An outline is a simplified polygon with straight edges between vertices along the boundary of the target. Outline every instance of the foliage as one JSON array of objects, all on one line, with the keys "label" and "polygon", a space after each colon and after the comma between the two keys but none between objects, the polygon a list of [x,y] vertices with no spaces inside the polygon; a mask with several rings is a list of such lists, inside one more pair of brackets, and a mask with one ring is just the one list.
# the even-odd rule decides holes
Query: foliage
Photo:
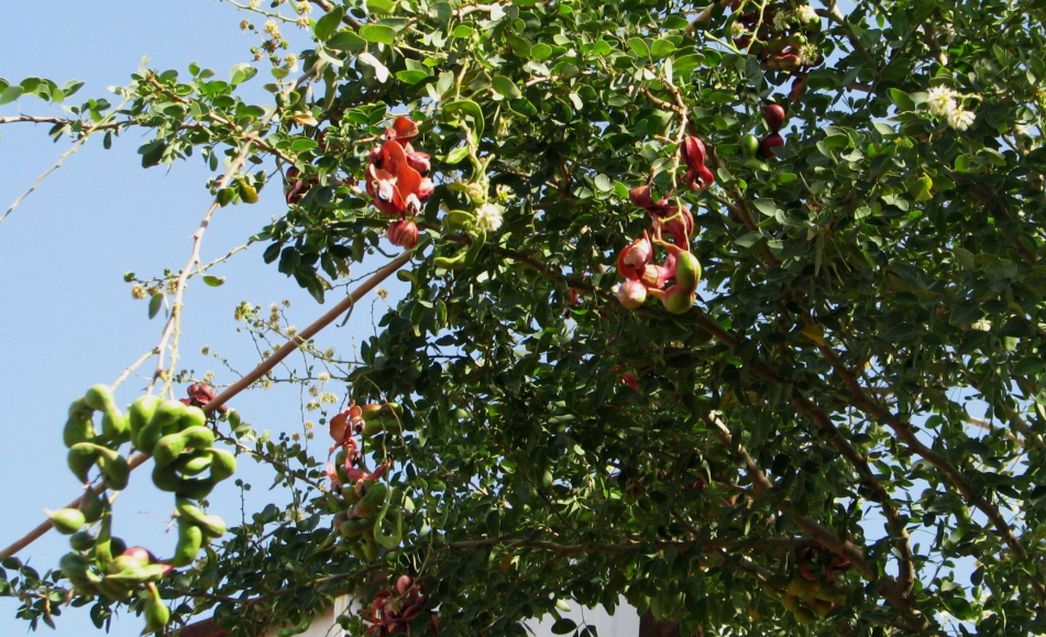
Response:
[{"label": "foliage", "polygon": [[[54,122],[53,135],[113,135],[135,126],[155,133],[140,149],[145,168],[200,154],[214,169],[246,150],[244,168],[211,186],[222,205],[252,200],[251,190],[282,187],[291,194],[286,214],[258,231],[266,259],[320,300],[367,253],[378,250],[390,217],[376,209],[362,182],[372,151],[399,114],[421,127],[412,144],[431,153],[435,191],[415,217],[421,233],[409,268],[398,273],[410,290],[340,374],[357,404],[399,402],[398,426],[365,438],[366,463],[387,464],[404,525],[401,543],[366,556],[354,551],[333,522],[347,505],[315,459],[290,437],[262,441],[241,427],[238,445],[268,459],[301,508],[295,517],[268,506],[159,585],[178,623],[207,612],[246,635],[269,623],[295,627],[345,591],[369,600],[404,572],[416,579],[446,634],[524,635],[521,620],[558,610],[559,598],[614,607],[620,599],[702,634],[1021,634],[1044,631],[1046,383],[1046,289],[1042,125],[1046,105],[1043,9],[1030,3],[882,0],[845,7],[744,0],[705,7],[664,0],[505,2],[395,0],[283,3],[245,8],[310,26],[313,47],[287,59],[278,21],[271,17],[258,52],[270,60],[269,103],[251,104],[240,95],[257,67],[240,65],[226,81],[195,65],[188,72],[143,70],[121,94],[123,106],[92,99]],[[678,315],[651,301],[630,312],[615,299],[617,253],[652,224],[647,212],[629,201],[629,190],[644,184],[694,214],[693,251],[705,273],[695,306]],[[26,619],[49,621],[65,581],[9,563],[5,592],[24,594]],[[703,191],[682,188],[680,145],[689,134],[703,139],[716,183]],[[58,103],[65,95],[51,82],[0,83],[0,102],[33,93]],[[750,143],[778,133],[763,120],[767,102],[787,106],[781,146]],[[584,631],[565,618],[556,625],[566,635]],[[361,635],[366,622],[359,616],[342,620]],[[112,601],[95,599],[100,623]]]}]

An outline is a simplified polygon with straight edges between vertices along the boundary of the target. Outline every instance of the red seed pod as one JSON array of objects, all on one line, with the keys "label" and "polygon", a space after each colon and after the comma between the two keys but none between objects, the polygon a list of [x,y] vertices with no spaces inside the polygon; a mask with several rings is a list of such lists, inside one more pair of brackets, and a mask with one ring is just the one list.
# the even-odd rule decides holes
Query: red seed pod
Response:
[{"label": "red seed pod", "polygon": [[651,187],[649,183],[632,189],[629,194],[630,201],[637,206],[653,212],[659,212],[669,207],[669,202],[667,198],[662,199],[656,202],[652,200]]},{"label": "red seed pod", "polygon": [[686,137],[680,147],[681,158],[691,170],[696,170],[705,165],[706,157],[706,149],[702,140],[695,136],[690,135]]},{"label": "red seed pod", "polygon": [[622,249],[618,256],[618,270],[622,277],[633,280],[639,279],[646,265],[653,258],[653,247],[648,237],[644,233],[644,236],[636,239]]},{"label": "red seed pod", "polygon": [[387,232],[387,236],[392,244],[409,249],[414,248],[417,243],[419,233],[417,225],[411,220],[405,219],[399,219],[391,224]]},{"label": "red seed pod", "polygon": [[395,588],[397,593],[402,596],[408,592],[413,584],[413,581],[411,577],[407,575],[402,575],[395,581]]},{"label": "red seed pod", "polygon": [[783,126],[786,120],[786,113],[783,107],[774,103],[770,103],[763,106],[762,113],[768,127],[772,133],[778,133]]},{"label": "red seed pod", "polygon": [[777,133],[771,133],[762,139],[759,146],[758,155],[764,159],[772,159],[775,157],[773,149],[784,145],[784,139]]},{"label": "red seed pod", "polygon": [[617,297],[620,303],[626,308],[631,310],[636,309],[644,304],[647,296],[647,288],[643,283],[637,280],[626,280],[619,285],[617,293]]}]

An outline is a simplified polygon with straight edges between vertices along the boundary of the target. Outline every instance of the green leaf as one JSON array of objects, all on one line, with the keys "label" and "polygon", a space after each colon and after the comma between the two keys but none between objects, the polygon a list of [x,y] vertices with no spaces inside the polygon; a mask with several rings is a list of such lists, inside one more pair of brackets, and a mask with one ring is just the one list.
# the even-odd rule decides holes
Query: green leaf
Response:
[{"label": "green leaf", "polygon": [[206,275],[202,278],[205,284],[211,287],[219,287],[224,284],[226,278],[212,275]]},{"label": "green leaf", "polygon": [[650,58],[650,48],[642,38],[637,37],[633,37],[628,39],[627,43],[634,56],[642,58]]},{"label": "green leaf", "polygon": [[459,24],[451,31],[450,37],[461,39],[471,39],[475,34],[475,29],[466,24]]},{"label": "green leaf", "polygon": [[366,41],[372,43],[377,43],[390,45],[394,43],[397,35],[396,30],[389,26],[381,24],[367,24],[359,28],[359,35]]},{"label": "green leaf", "polygon": [[417,84],[425,80],[431,76],[428,72],[421,70],[402,70],[396,72],[396,78],[402,82],[411,85]]},{"label": "green leaf", "polygon": [[327,46],[335,50],[357,53],[366,49],[366,41],[354,32],[350,30],[342,30],[337,33],[327,42]]},{"label": "green leaf", "polygon": [[501,75],[495,75],[492,81],[493,87],[496,92],[505,97],[511,99],[518,98],[521,94],[519,90],[513,82],[508,77]]},{"label": "green leaf", "polygon": [[246,63],[243,63],[235,65],[232,70],[230,84],[237,85],[249,80],[257,74],[257,69],[251,65]]},{"label": "green leaf", "polygon": [[19,98],[23,94],[23,90],[20,86],[12,85],[0,92],[0,105],[9,103]]},{"label": "green leaf", "polygon": [[552,55],[553,51],[552,47],[544,43],[536,43],[531,47],[530,56],[531,60],[539,62],[548,58]]},{"label": "green leaf", "polygon": [[573,632],[576,628],[576,623],[569,618],[561,617],[552,625],[551,630],[555,635],[564,635]]},{"label": "green leaf", "polygon": [[900,111],[909,111],[913,110],[915,106],[914,103],[907,93],[896,88],[889,88],[888,93],[890,98]]},{"label": "green leaf", "polygon": [[374,14],[384,14],[391,13],[395,7],[397,1],[393,0],[367,0],[366,6],[369,13]]},{"label": "green leaf", "polygon": [[451,165],[457,164],[468,157],[469,151],[468,147],[462,146],[451,151],[445,156],[444,163]]},{"label": "green leaf", "polygon": [[335,32],[344,16],[344,12],[343,8],[339,6],[334,9],[323,16],[316,22],[314,29],[314,33],[317,39],[322,42],[326,40]]},{"label": "green leaf", "polygon": [[675,44],[669,40],[662,38],[660,38],[654,41],[650,49],[650,52],[654,59],[659,59],[667,56],[676,50]]},{"label": "green leaf", "polygon": [[374,69],[375,75],[379,82],[384,83],[386,82],[389,76],[389,70],[384,64],[369,52],[365,51],[358,55],[357,59],[361,62],[370,66]]},{"label": "green leaf", "polygon": [[693,53],[673,58],[673,78],[676,79],[686,78],[702,63],[704,58],[699,54]]}]

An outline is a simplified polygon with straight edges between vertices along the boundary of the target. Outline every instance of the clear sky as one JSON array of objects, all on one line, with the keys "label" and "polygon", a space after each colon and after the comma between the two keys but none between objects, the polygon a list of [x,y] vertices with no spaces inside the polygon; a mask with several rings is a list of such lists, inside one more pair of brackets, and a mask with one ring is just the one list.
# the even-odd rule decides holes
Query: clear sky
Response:
[{"label": "clear sky", "polygon": [[[145,301],[134,301],[122,275],[129,270],[144,278],[182,267],[189,255],[192,234],[211,200],[203,184],[211,177],[197,155],[185,162],[142,170],[137,149],[149,132],[133,129],[116,139],[112,150],[104,151],[100,138],[90,141],[20,206],[0,228],[0,421],[8,454],[0,466],[4,514],[0,522],[0,544],[6,545],[43,520],[43,508],[58,508],[80,493],[76,479],[67,470],[61,432],[68,404],[93,383],[111,383],[125,367],[158,342],[163,319],[148,320]],[[70,103],[106,95],[106,86],[125,84],[146,55],[151,68],[184,70],[194,61],[226,78],[232,65],[250,60],[255,37],[236,26],[246,16],[229,4],[210,0],[85,3],[79,0],[53,0],[46,2],[5,3],[0,28],[0,76],[14,83],[30,76],[87,82]],[[215,360],[199,353],[206,344],[244,373],[260,360],[250,338],[237,332],[232,309],[244,299],[264,307],[288,298],[291,322],[302,328],[324,311],[313,299],[260,258],[264,245],[240,255],[214,273],[228,278],[221,288],[191,285],[186,300],[182,365],[197,372],[216,371],[218,384],[236,379]],[[68,138],[52,144],[45,126],[19,124],[0,127],[0,213],[70,146]],[[171,553],[176,539],[167,527],[174,497],[154,490],[143,470],[116,503],[114,533],[163,555]],[[202,257],[205,262],[240,244],[283,209],[282,195],[276,182],[262,192],[261,203],[222,208],[206,234]],[[299,388],[285,385],[240,396],[233,403],[258,430],[302,431]],[[372,331],[369,308],[360,307],[346,326],[329,328],[317,340],[346,354]],[[66,538],[53,532],[18,555],[43,572],[68,550]],[[235,525],[239,518],[239,492],[229,479],[211,497],[213,509]],[[247,512],[260,508],[269,498],[267,474],[241,460],[240,474],[256,484],[247,499]],[[81,635],[95,631],[84,609],[65,609],[57,622],[59,635]],[[25,634],[28,624],[14,618],[17,602],[0,598],[0,635]],[[26,97],[0,108],[0,114],[62,114],[36,98]],[[127,405],[148,382],[141,374],[122,386],[117,399]],[[143,622],[134,616],[116,623],[110,635],[138,636]],[[318,437],[311,447],[315,456],[325,456],[325,436]],[[327,389],[342,396],[346,388],[329,383]],[[252,83],[260,86],[267,76],[264,67]]]}]

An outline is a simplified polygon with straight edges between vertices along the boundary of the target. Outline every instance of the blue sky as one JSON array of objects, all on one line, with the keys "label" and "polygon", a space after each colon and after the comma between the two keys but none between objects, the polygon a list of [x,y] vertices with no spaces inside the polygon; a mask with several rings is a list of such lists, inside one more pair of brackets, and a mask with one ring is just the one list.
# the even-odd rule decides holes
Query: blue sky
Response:
[{"label": "blue sky", "polygon": [[[41,521],[44,508],[59,508],[79,493],[79,485],[66,468],[61,429],[68,404],[93,383],[111,383],[125,367],[158,342],[162,319],[147,320],[145,301],[134,301],[122,275],[129,270],[144,278],[182,267],[189,255],[192,234],[211,200],[203,184],[211,177],[197,156],[171,167],[141,168],[137,148],[149,133],[132,129],[116,139],[112,150],[102,150],[100,138],[88,142],[0,225],[0,420],[9,454],[0,467],[5,515],[0,523],[0,542],[5,546]],[[229,4],[214,1],[89,3],[54,0],[44,3],[8,3],[0,27],[0,76],[12,82],[31,76],[87,82],[71,103],[106,95],[106,86],[125,84],[146,55],[153,69],[185,69],[193,61],[225,78],[233,65],[250,60],[255,37],[236,26],[246,16]],[[289,320],[303,328],[324,310],[292,282],[261,261],[262,245],[235,258],[214,273],[226,277],[226,284],[216,289],[195,282],[187,292],[181,365],[197,372],[214,371],[220,384],[235,380],[217,361],[199,354],[208,345],[243,372],[260,360],[250,338],[237,332],[232,309],[244,299],[264,307],[290,299]],[[45,126],[18,124],[0,127],[0,208],[1,212],[70,146],[68,138],[52,144]],[[176,538],[167,528],[174,498],[151,487],[147,472],[139,473],[116,504],[114,533],[163,555],[171,553]],[[263,191],[259,204],[221,208],[205,236],[203,262],[224,254],[283,211],[278,182]],[[233,403],[258,430],[301,432],[302,418],[298,387],[286,385],[239,396]],[[350,356],[353,345],[372,333],[369,306],[359,308],[346,326],[329,328],[317,340]],[[18,555],[42,571],[54,565],[67,548],[66,537],[51,533]],[[259,509],[271,497],[265,473],[241,459],[241,474],[257,485],[247,498],[247,512]],[[239,516],[239,492],[230,479],[212,495],[213,509],[235,525]],[[77,635],[95,631],[84,609],[66,609],[57,621],[60,635]],[[0,635],[24,634],[28,624],[14,618],[17,602],[0,598]],[[62,114],[53,107],[29,96],[0,108],[0,114]],[[120,388],[117,397],[123,405],[135,398],[148,380],[140,374]],[[112,635],[139,635],[142,620],[134,617],[115,623]],[[325,456],[325,434],[311,445],[315,456]],[[342,396],[345,388],[329,383],[326,389]],[[252,84],[267,81],[264,67]]]}]

